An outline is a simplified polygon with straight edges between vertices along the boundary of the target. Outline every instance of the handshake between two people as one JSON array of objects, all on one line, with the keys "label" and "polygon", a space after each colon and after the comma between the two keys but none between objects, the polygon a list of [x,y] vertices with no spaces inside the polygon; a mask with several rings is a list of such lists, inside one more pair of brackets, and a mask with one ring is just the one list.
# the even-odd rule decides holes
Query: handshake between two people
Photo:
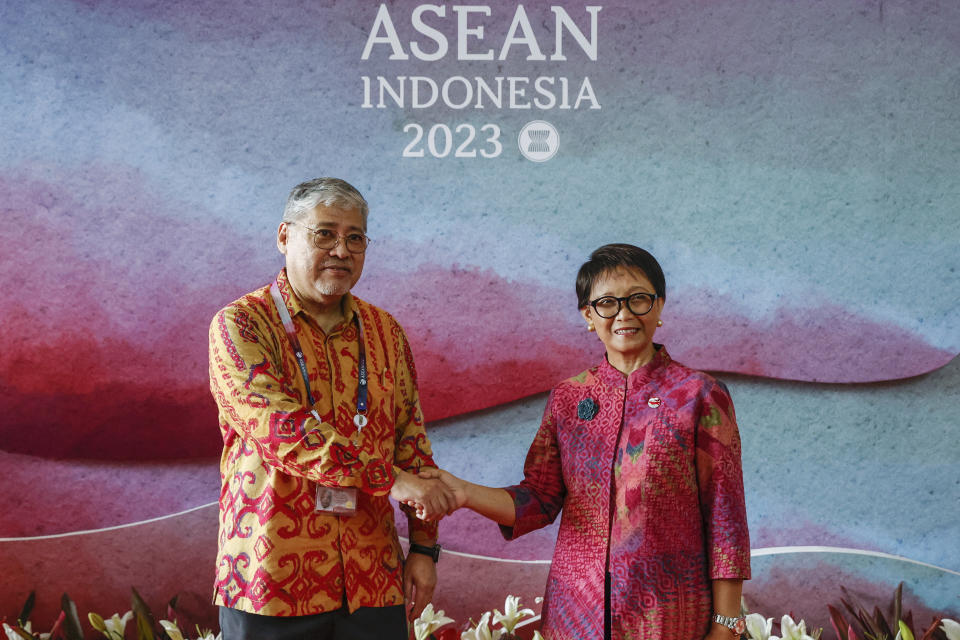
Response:
[{"label": "handshake between two people", "polygon": [[444,470],[428,468],[415,473],[399,470],[390,494],[397,501],[414,509],[418,518],[427,521],[436,521],[464,506],[467,502],[468,483]]}]

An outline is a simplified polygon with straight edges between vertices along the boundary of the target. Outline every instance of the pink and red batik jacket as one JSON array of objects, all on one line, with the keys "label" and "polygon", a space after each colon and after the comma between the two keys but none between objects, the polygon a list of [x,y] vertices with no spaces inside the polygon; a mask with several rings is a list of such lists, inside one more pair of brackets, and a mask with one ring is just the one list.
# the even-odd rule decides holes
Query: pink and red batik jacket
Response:
[{"label": "pink and red batik jacket", "polygon": [[[651,363],[626,376],[606,362],[560,384],[551,393],[541,425],[526,457],[523,483],[507,489],[514,497],[517,517],[513,528],[502,528],[508,540],[549,524],[563,512],[545,597],[542,629],[547,640],[577,640],[603,637],[605,606],[610,608],[612,638],[641,640],[692,640],[702,638],[709,629],[712,612],[711,579],[746,579],[750,577],[750,549],[744,502],[740,442],[732,401],[723,383],[673,361],[661,346]],[[605,599],[605,574],[612,576],[609,600]]]}]

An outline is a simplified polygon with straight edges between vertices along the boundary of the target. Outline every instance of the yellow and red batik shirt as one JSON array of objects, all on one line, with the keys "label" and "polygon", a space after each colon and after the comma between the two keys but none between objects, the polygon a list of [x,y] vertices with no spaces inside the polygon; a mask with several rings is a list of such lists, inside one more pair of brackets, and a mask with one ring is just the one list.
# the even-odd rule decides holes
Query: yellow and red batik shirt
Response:
[{"label": "yellow and red batik shirt", "polygon": [[[349,294],[344,297],[345,320],[327,335],[306,313],[282,270],[277,280],[303,350],[315,405],[311,405],[296,358],[267,285],[224,307],[212,320],[209,336],[211,390],[219,408],[219,421],[223,439],[217,572],[214,603],[257,614],[277,616],[309,615],[338,609],[346,602],[350,609],[403,604],[402,555],[389,496],[396,467],[408,471],[435,466],[423,422],[412,355],[404,331],[390,314]],[[348,517],[315,511],[316,485],[358,488],[357,513]],[[359,346],[354,314],[362,321],[369,382],[367,424],[359,435],[353,421],[357,410]],[[437,526],[408,515],[411,541],[429,545],[436,541]]]}]

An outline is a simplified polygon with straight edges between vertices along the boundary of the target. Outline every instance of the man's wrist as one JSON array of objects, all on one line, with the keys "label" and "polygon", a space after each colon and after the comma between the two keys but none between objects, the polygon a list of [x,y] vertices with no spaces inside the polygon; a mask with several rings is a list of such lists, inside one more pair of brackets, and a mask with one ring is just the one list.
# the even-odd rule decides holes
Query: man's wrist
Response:
[{"label": "man's wrist", "polygon": [[395,489],[399,490],[403,487],[407,479],[407,474],[399,467],[392,464],[391,468],[393,479],[391,486],[391,493]]},{"label": "man's wrist", "polygon": [[415,553],[428,556],[433,559],[434,563],[438,562],[442,546],[437,543],[431,546],[414,543],[411,542],[409,549],[410,554]]}]

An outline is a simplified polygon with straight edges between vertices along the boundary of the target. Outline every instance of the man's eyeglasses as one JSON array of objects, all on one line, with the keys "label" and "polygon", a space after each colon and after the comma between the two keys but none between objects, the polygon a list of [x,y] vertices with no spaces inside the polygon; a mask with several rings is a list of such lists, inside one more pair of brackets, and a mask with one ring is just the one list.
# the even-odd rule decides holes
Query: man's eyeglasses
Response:
[{"label": "man's eyeglasses", "polygon": [[633,314],[639,316],[649,313],[653,306],[658,296],[656,294],[644,293],[636,293],[626,297],[604,296],[589,302],[590,306],[594,309],[599,316],[605,318],[613,318],[620,312],[623,303],[626,303],[628,311]]},{"label": "man's eyeglasses", "polygon": [[297,222],[289,221],[285,224],[299,226],[311,233],[313,246],[322,250],[330,250],[336,247],[342,239],[348,251],[355,254],[360,254],[365,252],[370,240],[365,234],[358,232],[352,232],[345,235],[341,235],[334,231],[329,229],[314,229]]}]

